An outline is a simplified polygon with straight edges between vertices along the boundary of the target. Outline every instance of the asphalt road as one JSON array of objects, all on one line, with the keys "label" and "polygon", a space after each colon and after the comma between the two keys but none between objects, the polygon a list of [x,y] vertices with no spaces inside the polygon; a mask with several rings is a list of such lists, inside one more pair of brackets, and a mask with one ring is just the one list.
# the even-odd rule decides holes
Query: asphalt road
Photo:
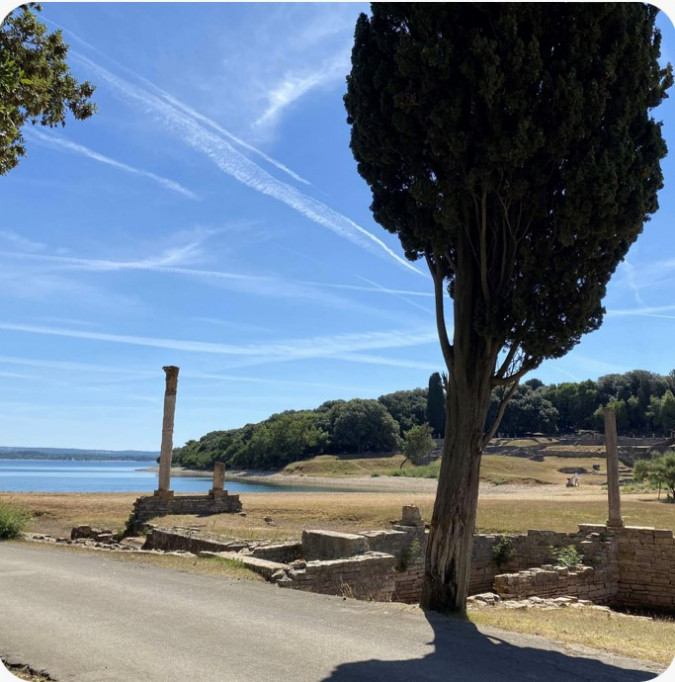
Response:
[{"label": "asphalt road", "polygon": [[59,682],[186,682],[304,682],[360,680],[379,681],[455,680],[465,682],[503,682],[516,680],[638,682],[655,679],[657,667],[594,652],[559,647],[541,638],[482,628],[398,604],[376,604],[287,590],[263,583],[227,580],[116,560],[109,557],[19,543],[0,543],[0,660],[22,663],[47,672]]}]

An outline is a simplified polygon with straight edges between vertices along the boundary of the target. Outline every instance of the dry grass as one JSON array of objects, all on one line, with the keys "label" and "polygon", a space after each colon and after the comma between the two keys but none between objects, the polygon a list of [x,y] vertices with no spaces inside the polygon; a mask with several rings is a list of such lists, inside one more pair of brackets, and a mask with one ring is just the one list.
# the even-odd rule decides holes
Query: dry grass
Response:
[{"label": "dry grass", "polygon": [[628,617],[616,613],[586,609],[564,609],[548,610],[534,609],[520,610],[494,608],[468,611],[469,620],[478,625],[486,625],[523,633],[539,635],[561,643],[581,645],[637,659],[656,662],[666,666],[673,660],[675,649],[675,622],[671,620]]},{"label": "dry grass", "polygon": [[399,467],[404,458],[401,454],[378,457],[353,456],[319,455],[310,459],[291,463],[284,468],[283,473],[307,476],[343,477],[348,476],[369,476],[373,474],[382,475],[394,467]]},{"label": "dry grass", "polygon": [[71,526],[86,524],[97,527],[108,528],[115,531],[123,527],[130,513],[137,494],[118,493],[108,494],[73,493],[0,493],[0,501],[8,502],[18,507],[28,510],[33,516],[33,521],[29,530],[59,537],[70,536]]},{"label": "dry grass", "polygon": [[[541,463],[527,458],[496,454],[484,454],[481,461],[481,480],[495,484],[514,483],[541,484],[563,484],[568,475],[560,472],[561,468],[574,467],[586,469],[588,473],[580,473],[580,485],[600,485],[606,481],[606,460],[604,456],[595,456],[597,448],[585,446],[564,446],[559,449],[578,453],[579,457],[547,455]],[[309,459],[289,464],[281,473],[312,477],[345,477],[386,476],[398,471],[403,459],[401,454],[378,457],[352,457],[346,458],[333,455],[319,455]],[[403,471],[415,469],[411,464],[405,463]],[[621,475],[629,475],[631,470],[623,469]],[[594,473],[592,465],[597,465],[600,469]]]},{"label": "dry grass", "polygon": [[[159,526],[190,526],[199,528],[202,532],[245,539],[276,541],[299,538],[303,529],[316,528],[347,531],[390,528],[393,520],[399,519],[403,504],[417,504],[425,520],[430,521],[435,493],[415,492],[285,493],[242,493],[241,498],[246,516],[227,514],[203,517],[191,516],[173,516],[155,520]],[[567,491],[561,486],[520,486],[512,490],[509,486],[498,486],[480,492],[476,529],[482,532],[525,532],[529,529],[550,530],[569,532],[576,530],[579,523],[604,523],[607,519],[607,504],[604,492],[586,487]],[[0,500],[9,501],[33,512],[34,518],[30,531],[68,538],[73,525],[86,524],[116,530],[124,525],[137,495],[131,494],[82,494],[0,493]],[[622,495],[622,514],[627,525],[674,528],[675,507],[656,500],[655,493]],[[266,517],[271,518],[272,524],[265,521]]]},{"label": "dry grass", "polygon": [[[564,457],[546,456],[544,461],[540,462],[518,457],[488,454],[481,458],[481,480],[499,484],[504,483],[525,483],[554,484],[564,483],[569,474],[560,473],[559,469],[569,467],[577,467],[586,469],[588,473],[579,474],[581,485],[600,485],[606,482],[606,459],[599,457]],[[594,464],[599,466],[599,471],[594,473],[592,468]]]},{"label": "dry grass", "polygon": [[[478,505],[477,526],[481,532],[524,532],[530,529],[569,532],[576,531],[579,523],[606,523],[608,516],[607,500],[601,495],[596,499],[573,499],[575,498],[530,499],[523,497],[481,498]],[[644,526],[672,529],[675,525],[675,506],[656,501],[656,495],[623,497],[621,509],[625,524],[635,526]]]},{"label": "dry grass", "polygon": [[143,564],[215,577],[240,580],[264,581],[263,577],[246,568],[239,561],[218,557],[209,558],[203,557],[197,557],[188,554],[184,555],[152,553],[148,552],[140,553],[126,551],[100,550],[75,545],[49,544],[43,546],[48,547],[54,551],[61,551],[78,552],[86,554],[95,554],[106,558],[129,563]]}]

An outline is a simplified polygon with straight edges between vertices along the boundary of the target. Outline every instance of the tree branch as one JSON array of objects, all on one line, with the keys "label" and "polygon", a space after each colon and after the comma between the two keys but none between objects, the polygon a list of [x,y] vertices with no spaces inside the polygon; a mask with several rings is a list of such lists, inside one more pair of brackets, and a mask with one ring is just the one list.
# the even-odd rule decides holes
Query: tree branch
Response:
[{"label": "tree branch", "polygon": [[515,355],[519,348],[518,344],[514,342],[511,346],[508,353],[506,357],[502,363],[499,369],[495,374],[495,378],[501,379],[505,375],[512,363]]},{"label": "tree branch", "polygon": [[439,262],[434,263],[431,256],[429,249],[425,249],[425,258],[434,283],[436,321],[439,338],[443,356],[449,371],[451,369],[454,359],[454,350],[449,340],[445,323],[443,293],[443,282],[444,278],[440,266]]},{"label": "tree branch", "polygon": [[519,384],[519,380],[515,380],[513,383],[503,396],[499,406],[497,414],[488,432],[483,435],[482,444],[481,443],[483,449],[494,436],[501,421],[508,403]]},{"label": "tree branch", "polygon": [[508,376],[501,378],[496,376],[492,378],[491,383],[492,387],[501,386],[505,386],[514,381],[518,382],[526,373],[530,371],[533,367],[528,364],[523,364],[520,370]]}]

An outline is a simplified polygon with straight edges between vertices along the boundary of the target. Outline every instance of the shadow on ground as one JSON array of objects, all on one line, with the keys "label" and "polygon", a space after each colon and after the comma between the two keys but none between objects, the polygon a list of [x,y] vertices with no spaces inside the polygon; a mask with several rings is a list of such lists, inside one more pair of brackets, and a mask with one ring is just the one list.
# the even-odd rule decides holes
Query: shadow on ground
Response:
[{"label": "shadow on ground", "polygon": [[[642,682],[655,679],[659,673],[612,664],[589,658],[565,654],[553,649],[534,648],[531,638],[524,638],[522,647],[489,634],[481,633],[472,623],[428,612],[426,617],[434,632],[435,652],[417,660],[368,660],[340,665],[323,682],[363,681],[374,682],[424,682],[436,680],[470,682],[507,682],[531,680],[541,682]],[[537,640],[537,646],[549,646],[544,639]]]}]

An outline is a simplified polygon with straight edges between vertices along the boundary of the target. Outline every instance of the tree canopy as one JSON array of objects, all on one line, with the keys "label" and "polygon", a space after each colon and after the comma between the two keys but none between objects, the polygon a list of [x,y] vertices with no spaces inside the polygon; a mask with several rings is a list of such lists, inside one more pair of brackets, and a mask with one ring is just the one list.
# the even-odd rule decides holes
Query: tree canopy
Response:
[{"label": "tree canopy", "polygon": [[[372,3],[371,15],[358,18],[345,102],[358,171],[370,186],[374,219],[399,237],[408,259],[425,259],[433,280],[439,341],[448,370],[446,439],[427,553],[423,605],[438,609],[464,610],[482,449],[495,432],[520,378],[547,358],[561,357],[579,342],[582,335],[599,327],[603,316],[602,300],[610,277],[658,205],[657,194],[662,185],[660,160],[667,154],[660,127],[649,112],[662,101],[672,81],[671,69],[659,66],[660,35],[654,24],[658,9],[641,3]],[[504,387],[493,423],[484,428],[493,388]],[[446,291],[452,300],[452,341],[444,312]]]},{"label": "tree canopy", "polygon": [[6,18],[0,30],[0,175],[6,174],[19,163],[19,158],[25,155],[25,147],[21,129],[27,121],[45,126],[65,125],[67,110],[78,120],[89,118],[96,110],[95,104],[90,100],[95,87],[87,81],[80,83],[71,75],[66,61],[68,46],[63,42],[60,30],[48,34],[46,26],[39,21],[35,13],[41,11],[40,5],[32,3],[17,9]]}]

